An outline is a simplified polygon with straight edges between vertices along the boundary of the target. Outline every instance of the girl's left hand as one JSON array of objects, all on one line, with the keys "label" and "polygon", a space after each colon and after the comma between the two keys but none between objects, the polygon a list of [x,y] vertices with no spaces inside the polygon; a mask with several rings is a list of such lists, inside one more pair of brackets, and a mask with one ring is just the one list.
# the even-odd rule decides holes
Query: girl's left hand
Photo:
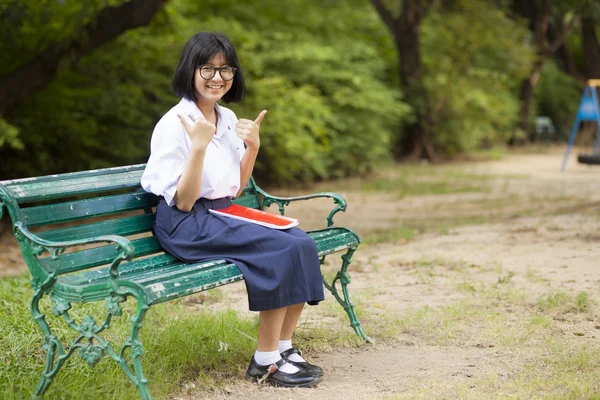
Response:
[{"label": "girl's left hand", "polygon": [[260,146],[260,140],[259,131],[260,125],[263,119],[267,112],[266,110],[263,110],[256,119],[255,121],[250,120],[246,119],[240,119],[236,125],[235,130],[237,134],[244,142],[249,148],[253,149],[258,150]]}]

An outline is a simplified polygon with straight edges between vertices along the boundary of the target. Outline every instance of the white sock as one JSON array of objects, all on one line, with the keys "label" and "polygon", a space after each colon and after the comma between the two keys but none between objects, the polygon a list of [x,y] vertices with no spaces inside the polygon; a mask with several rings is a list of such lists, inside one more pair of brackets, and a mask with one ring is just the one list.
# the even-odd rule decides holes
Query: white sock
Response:
[{"label": "white sock", "polygon": [[[274,364],[280,360],[281,356],[278,350],[263,352],[256,350],[255,353],[254,358],[257,364],[264,366]],[[298,372],[299,370],[298,368],[289,363],[286,363],[281,366],[280,370],[285,373],[292,374]]]},{"label": "white sock", "polygon": [[[281,353],[287,350],[292,348],[292,341],[290,340],[279,340],[278,344],[279,352]],[[305,362],[306,360],[302,358],[299,354],[293,354],[288,357],[288,360],[296,362]]]}]

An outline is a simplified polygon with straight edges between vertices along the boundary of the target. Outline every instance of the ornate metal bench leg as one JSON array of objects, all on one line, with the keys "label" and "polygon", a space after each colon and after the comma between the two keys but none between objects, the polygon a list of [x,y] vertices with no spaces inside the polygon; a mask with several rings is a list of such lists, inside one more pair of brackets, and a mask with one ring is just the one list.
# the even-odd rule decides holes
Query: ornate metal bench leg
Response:
[{"label": "ornate metal bench leg", "polygon": [[[332,294],[342,306],[348,315],[350,320],[350,324],[358,336],[370,343],[375,341],[366,335],[362,329],[359,321],[356,315],[353,304],[350,299],[347,286],[350,282],[350,276],[347,271],[349,265],[353,254],[357,248],[350,248],[342,257],[343,262],[340,271],[338,272],[330,285],[323,279],[323,284]],[[340,296],[336,287],[336,283],[339,279],[342,288],[343,300]]]},{"label": "ornate metal bench leg", "polygon": [[[148,388],[148,381],[144,374],[140,357],[144,354],[144,348],[139,338],[139,332],[143,324],[142,323],[145,314],[149,307],[138,298],[138,309],[136,315],[131,319],[132,323],[131,334],[121,349],[119,356],[115,358],[122,369],[139,391],[141,399],[146,400],[152,400]],[[127,362],[125,353],[129,348],[130,356],[134,371],[132,371]]]},{"label": "ornate metal bench leg", "polygon": [[35,391],[34,397],[39,398],[44,394],[52,382],[54,377],[58,372],[66,359],[70,356],[71,352],[65,353],[64,349],[57,337],[53,335],[49,325],[45,319],[45,315],[39,311],[39,302],[41,298],[45,293],[44,289],[40,288],[35,293],[31,302],[31,310],[35,321],[40,328],[44,337],[44,342],[43,349],[46,353],[46,363],[39,383]]}]

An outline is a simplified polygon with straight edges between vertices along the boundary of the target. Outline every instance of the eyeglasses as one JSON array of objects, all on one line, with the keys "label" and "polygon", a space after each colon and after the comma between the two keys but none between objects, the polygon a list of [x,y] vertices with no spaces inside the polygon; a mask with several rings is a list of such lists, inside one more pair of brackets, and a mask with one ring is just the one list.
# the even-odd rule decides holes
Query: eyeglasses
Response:
[{"label": "eyeglasses", "polygon": [[203,65],[198,67],[200,70],[200,74],[203,79],[208,80],[212,79],[216,74],[217,71],[219,71],[221,78],[225,81],[229,81],[233,79],[237,68],[229,66],[220,67],[215,67],[208,65]]}]

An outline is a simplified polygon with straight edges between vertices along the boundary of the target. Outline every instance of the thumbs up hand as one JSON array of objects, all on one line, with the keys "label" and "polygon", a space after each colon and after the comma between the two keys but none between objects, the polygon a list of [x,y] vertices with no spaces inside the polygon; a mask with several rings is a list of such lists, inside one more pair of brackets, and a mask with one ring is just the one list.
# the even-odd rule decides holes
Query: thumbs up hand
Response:
[{"label": "thumbs up hand", "polygon": [[260,142],[259,129],[262,122],[267,112],[266,110],[263,110],[254,121],[247,119],[240,119],[236,125],[235,130],[237,134],[244,142],[249,148],[253,149],[258,150],[260,146]]}]

